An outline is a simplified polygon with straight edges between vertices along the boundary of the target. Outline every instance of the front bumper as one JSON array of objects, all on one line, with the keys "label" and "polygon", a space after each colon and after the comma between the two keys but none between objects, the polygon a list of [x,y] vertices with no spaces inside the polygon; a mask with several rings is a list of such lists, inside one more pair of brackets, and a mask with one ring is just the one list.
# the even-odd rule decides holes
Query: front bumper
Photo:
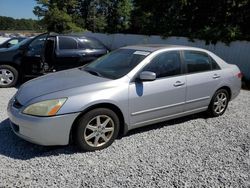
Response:
[{"label": "front bumper", "polygon": [[59,145],[66,145],[69,143],[70,131],[74,121],[79,114],[79,113],[68,114],[55,116],[51,117],[38,117],[22,114],[20,109],[15,108],[12,104],[13,102],[12,99],[9,103],[7,111],[8,111],[8,115],[10,120],[12,129],[15,134],[27,141],[37,144],[46,146]]}]

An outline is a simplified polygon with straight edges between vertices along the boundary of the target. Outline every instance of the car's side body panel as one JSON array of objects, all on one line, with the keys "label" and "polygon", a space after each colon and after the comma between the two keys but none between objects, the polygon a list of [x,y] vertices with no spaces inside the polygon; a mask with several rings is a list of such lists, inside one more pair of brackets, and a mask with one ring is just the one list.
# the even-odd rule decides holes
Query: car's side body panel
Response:
[{"label": "car's side body panel", "polygon": [[217,89],[219,89],[222,79],[221,77],[216,77],[215,79],[215,75],[221,75],[222,70],[216,70],[214,71],[210,71],[192,74],[186,75],[187,83],[186,102],[184,110],[193,110],[197,108],[207,107],[209,104],[213,95]]},{"label": "car's side body panel", "polygon": [[[129,105],[130,121],[130,125],[139,125],[151,120],[161,118],[161,117],[183,112],[184,108],[185,101],[186,87],[186,80],[185,76],[174,76],[176,77],[163,78],[150,82],[134,82],[130,83],[129,88]],[[176,82],[180,82],[184,85],[175,86]]]}]

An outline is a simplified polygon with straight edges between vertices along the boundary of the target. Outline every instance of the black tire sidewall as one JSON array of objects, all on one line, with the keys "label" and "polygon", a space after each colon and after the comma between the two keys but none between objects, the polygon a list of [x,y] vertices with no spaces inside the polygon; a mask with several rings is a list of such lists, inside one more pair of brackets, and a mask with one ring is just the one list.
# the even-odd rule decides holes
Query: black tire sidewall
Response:
[{"label": "black tire sidewall", "polygon": [[[214,117],[217,117],[223,115],[227,109],[229,101],[229,94],[227,90],[225,89],[220,89],[216,91],[213,97],[209,106],[209,114]],[[224,108],[223,112],[219,113],[216,113],[214,110],[214,102],[218,94],[219,94],[221,93],[225,93],[227,97],[227,103],[225,109]]]},{"label": "black tire sidewall", "polygon": [[14,79],[11,84],[7,85],[0,85],[0,88],[6,88],[10,87],[15,86],[18,80],[18,75],[19,77],[18,71],[13,67],[9,65],[0,65],[0,69],[6,69],[12,72],[14,76]]},{"label": "black tire sidewall", "polygon": [[[91,151],[100,150],[105,148],[111,145],[117,137],[119,132],[120,124],[118,116],[117,117],[116,113],[109,109],[105,108],[97,108],[99,109],[95,109],[88,112],[81,117],[80,118],[77,123],[77,126],[75,134],[75,140],[80,149],[86,151]],[[86,142],[84,138],[84,132],[86,127],[90,120],[99,115],[106,115],[110,117],[113,121],[114,123],[114,132],[111,139],[105,144],[99,147],[95,147],[89,146]]]}]

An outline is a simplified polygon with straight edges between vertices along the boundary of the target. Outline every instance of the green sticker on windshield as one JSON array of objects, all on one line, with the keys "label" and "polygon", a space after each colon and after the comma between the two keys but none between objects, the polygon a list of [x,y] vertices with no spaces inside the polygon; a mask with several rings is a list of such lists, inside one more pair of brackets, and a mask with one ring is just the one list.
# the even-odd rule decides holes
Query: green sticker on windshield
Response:
[{"label": "green sticker on windshield", "polygon": [[146,56],[150,54],[150,52],[142,51],[136,51],[135,50],[134,55],[141,55]]}]

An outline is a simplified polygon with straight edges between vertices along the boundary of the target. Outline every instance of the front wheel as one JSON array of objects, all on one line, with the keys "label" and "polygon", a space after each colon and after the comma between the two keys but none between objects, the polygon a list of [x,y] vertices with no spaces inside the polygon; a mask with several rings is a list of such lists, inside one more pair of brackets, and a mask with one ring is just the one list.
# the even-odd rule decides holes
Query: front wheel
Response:
[{"label": "front wheel", "polygon": [[6,88],[10,87],[15,86],[18,80],[18,72],[14,67],[7,65],[0,65],[0,88]]},{"label": "front wheel", "polygon": [[211,115],[213,117],[217,117],[223,115],[227,108],[229,100],[229,96],[228,91],[224,89],[217,90],[213,97],[210,103],[208,111],[209,115]]},{"label": "front wheel", "polygon": [[92,110],[84,115],[79,119],[75,135],[75,139],[77,144],[80,148],[81,149],[87,151],[91,151],[103,149],[111,145],[116,138],[118,134],[120,125],[118,116],[111,110],[110,109],[102,108]]}]

